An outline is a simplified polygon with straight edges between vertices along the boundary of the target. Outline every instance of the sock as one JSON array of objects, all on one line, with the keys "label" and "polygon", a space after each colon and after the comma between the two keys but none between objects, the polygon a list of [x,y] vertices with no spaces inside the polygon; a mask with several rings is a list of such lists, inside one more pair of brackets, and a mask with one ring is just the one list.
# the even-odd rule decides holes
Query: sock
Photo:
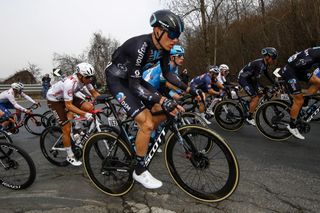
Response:
[{"label": "sock", "polygon": [[296,124],[297,120],[292,118],[290,118],[290,124],[289,122],[290,128],[296,128]]},{"label": "sock", "polygon": [[74,155],[73,151],[72,151],[71,147],[65,147],[67,154],[69,157],[73,157]]},{"label": "sock", "polygon": [[249,112],[248,119],[251,120],[253,119],[253,113]]},{"label": "sock", "polygon": [[144,155],[143,157],[136,155],[136,159],[138,163],[137,164],[135,168],[135,171],[137,175],[141,175],[143,172],[147,170],[145,166]]}]

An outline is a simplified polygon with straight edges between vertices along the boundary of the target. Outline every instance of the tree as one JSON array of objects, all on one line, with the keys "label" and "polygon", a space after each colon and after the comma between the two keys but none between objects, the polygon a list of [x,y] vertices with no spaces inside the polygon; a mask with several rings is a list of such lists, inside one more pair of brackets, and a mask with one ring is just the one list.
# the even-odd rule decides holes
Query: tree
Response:
[{"label": "tree", "polygon": [[106,68],[107,64],[111,59],[112,54],[119,45],[119,41],[109,38],[104,38],[100,32],[97,32],[93,34],[93,38],[92,38],[88,53],[88,59],[90,63],[94,66],[96,73],[97,83],[100,84],[105,84],[105,76],[104,69]]},{"label": "tree", "polygon": [[62,54],[54,53],[53,60],[56,65],[54,66],[57,68],[61,69],[62,73],[63,74],[70,75],[74,73],[76,69],[76,65],[87,60],[84,54],[82,54],[76,57],[77,56],[71,56],[66,54]]}]

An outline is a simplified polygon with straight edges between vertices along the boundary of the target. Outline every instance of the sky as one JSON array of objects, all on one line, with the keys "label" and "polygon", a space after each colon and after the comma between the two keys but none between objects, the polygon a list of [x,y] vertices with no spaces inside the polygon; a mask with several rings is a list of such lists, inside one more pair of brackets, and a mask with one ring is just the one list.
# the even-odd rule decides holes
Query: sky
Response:
[{"label": "sky", "polygon": [[118,40],[121,43],[134,36],[151,32],[149,21],[151,15],[154,11],[165,8],[164,1],[156,0],[0,0],[0,79],[6,78],[12,75],[17,71],[28,66],[28,63],[34,64],[41,68],[41,74],[52,73],[53,65],[53,53],[65,54],[77,56],[89,47],[94,32],[101,32],[103,36]]}]

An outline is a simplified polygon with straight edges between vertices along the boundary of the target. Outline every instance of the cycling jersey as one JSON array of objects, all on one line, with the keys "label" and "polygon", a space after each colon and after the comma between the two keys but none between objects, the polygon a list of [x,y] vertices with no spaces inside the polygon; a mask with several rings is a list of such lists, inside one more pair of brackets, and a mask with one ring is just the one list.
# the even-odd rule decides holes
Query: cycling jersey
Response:
[{"label": "cycling jersey", "polygon": [[261,88],[261,86],[259,82],[259,80],[262,74],[263,74],[268,78],[270,82],[274,83],[273,79],[270,76],[268,72],[268,67],[265,63],[263,58],[261,58],[248,63],[239,73],[238,78],[238,82],[244,89],[249,96],[253,97],[257,95],[258,93],[259,88]]},{"label": "cycling jersey", "polygon": [[55,102],[62,101],[72,101],[74,97],[75,93],[76,93],[83,89],[83,87],[87,87],[89,91],[94,89],[92,85],[90,84],[85,85],[85,84],[80,82],[76,74],[75,74],[66,78],[55,83],[48,91],[47,96],[47,100]]},{"label": "cycling jersey", "polygon": [[[160,89],[160,86],[161,84],[166,82],[166,80],[163,76],[160,64],[158,64],[154,67],[150,68],[143,72],[143,79],[149,83],[155,88],[158,90]],[[170,69],[169,71],[178,75],[178,67],[172,67],[171,63],[170,65]]]},{"label": "cycling jersey", "polygon": [[227,81],[225,77],[226,76],[222,76],[221,72],[220,72],[217,77],[217,81],[221,83],[222,84],[223,84]]},{"label": "cycling jersey", "polygon": [[242,78],[246,79],[257,80],[261,77],[262,74],[266,74],[267,78],[270,78],[267,71],[268,69],[267,65],[265,63],[263,58],[259,59],[258,59],[247,64],[239,73],[238,79]]},{"label": "cycling jersey", "polygon": [[290,57],[289,56],[288,62],[281,71],[280,74],[284,79],[288,87],[289,91],[293,94],[297,94],[301,93],[301,87],[299,83],[297,82],[301,81],[308,82],[314,73],[310,72],[312,67],[315,66],[319,66],[320,60],[320,47],[312,47],[314,48],[309,48],[305,50],[295,54]]},{"label": "cycling jersey", "polygon": [[[205,92],[208,92],[211,88],[212,90],[212,83],[211,76],[207,73],[206,73],[192,79],[190,83],[190,87],[194,89],[200,89]],[[217,81],[216,79],[215,81]]]},{"label": "cycling jersey", "polygon": [[[169,51],[162,50],[158,50],[153,43],[151,34],[146,34],[129,39],[116,50],[112,56],[111,64],[108,65],[105,71],[107,83],[109,89],[111,93],[121,104],[126,109],[127,113],[133,117],[139,113],[147,102],[160,103],[161,95],[153,90],[148,86],[144,86],[149,84],[145,84],[142,75],[143,71],[159,62],[164,79],[181,89],[186,90],[187,86],[173,73],[171,73],[169,65],[170,57]],[[143,104],[140,100],[144,101]]]},{"label": "cycling jersey", "polygon": [[[1,104],[4,108],[11,109],[15,108],[22,111],[26,112],[27,110],[16,102],[14,95],[14,91],[11,87],[10,89],[4,91],[0,93],[0,106]],[[23,92],[22,92],[19,94],[27,100],[33,103],[36,103],[31,97],[27,95]]]}]

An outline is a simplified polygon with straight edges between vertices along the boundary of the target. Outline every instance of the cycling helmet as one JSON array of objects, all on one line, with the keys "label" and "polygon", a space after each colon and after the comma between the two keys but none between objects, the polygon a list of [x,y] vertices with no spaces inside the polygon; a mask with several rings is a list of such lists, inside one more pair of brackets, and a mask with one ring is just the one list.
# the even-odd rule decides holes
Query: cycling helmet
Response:
[{"label": "cycling helmet", "polygon": [[223,70],[228,71],[229,70],[229,66],[225,64],[221,64],[219,67],[220,70]]},{"label": "cycling helmet", "polygon": [[92,65],[88,63],[83,62],[83,63],[78,64],[76,67],[76,73],[78,73],[85,77],[90,77],[94,75],[95,73],[95,71]]},{"label": "cycling helmet", "polygon": [[212,73],[219,74],[220,70],[218,66],[214,65],[213,65],[209,67],[209,73]]},{"label": "cycling helmet", "polygon": [[264,56],[269,56],[273,59],[276,59],[278,55],[277,50],[275,48],[271,47],[266,47],[261,50],[261,54]]},{"label": "cycling helmet", "polygon": [[11,84],[11,88],[12,88],[18,91],[19,92],[20,92],[24,89],[24,85],[20,82],[16,82]]},{"label": "cycling helmet", "polygon": [[171,39],[179,38],[180,34],[184,31],[184,24],[180,17],[169,10],[158,10],[151,15],[150,20],[150,25],[153,27],[162,27],[164,30],[168,32],[168,37]]},{"label": "cycling helmet", "polygon": [[172,49],[170,51],[170,55],[182,55],[183,57],[184,53],[184,48],[182,46],[178,45],[174,45]]}]

